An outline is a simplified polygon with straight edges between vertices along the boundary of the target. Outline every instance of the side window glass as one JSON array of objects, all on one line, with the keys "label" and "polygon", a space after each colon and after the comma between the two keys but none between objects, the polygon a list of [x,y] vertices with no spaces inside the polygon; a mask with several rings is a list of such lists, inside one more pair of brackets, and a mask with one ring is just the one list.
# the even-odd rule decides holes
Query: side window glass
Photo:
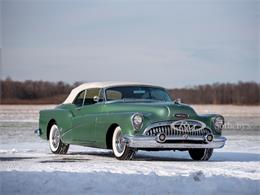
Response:
[{"label": "side window glass", "polygon": [[106,96],[108,101],[113,100],[117,100],[122,99],[123,94],[119,91],[113,90],[107,90],[106,92]]},{"label": "side window glass", "polygon": [[84,103],[84,105],[89,105],[97,103],[98,102],[94,101],[94,97],[96,96],[100,98],[100,102],[101,101],[103,100],[101,98],[103,97],[100,97],[100,89],[98,88],[94,88],[92,89],[88,89],[86,95]]},{"label": "side window glass", "polygon": [[74,104],[77,106],[82,106],[84,102],[84,98],[86,94],[85,95],[86,90],[85,90],[81,92],[80,92],[76,98],[73,103]]}]

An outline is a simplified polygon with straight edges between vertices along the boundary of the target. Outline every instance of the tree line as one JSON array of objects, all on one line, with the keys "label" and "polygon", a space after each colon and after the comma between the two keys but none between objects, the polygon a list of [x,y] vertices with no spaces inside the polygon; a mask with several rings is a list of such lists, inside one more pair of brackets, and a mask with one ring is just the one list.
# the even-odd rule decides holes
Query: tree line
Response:
[{"label": "tree line", "polygon": [[260,105],[260,83],[252,82],[239,82],[237,83],[217,83],[210,85],[208,84],[204,85],[200,85],[189,88],[173,89],[169,90],[172,97],[177,98],[181,98],[183,102],[193,104],[224,104],[247,105]]},{"label": "tree line", "polygon": [[[179,88],[169,89],[170,95],[175,99],[180,98],[184,103],[191,104],[224,104],[247,105],[260,105],[260,83],[252,82],[239,82],[237,83],[219,83],[194,86],[194,87]],[[68,84],[61,81],[59,82],[35,81],[30,80],[24,81],[15,81],[9,78],[4,80],[0,80],[0,103],[3,104],[58,104],[63,102],[68,95],[72,89],[80,84],[79,82],[72,84]]]},{"label": "tree line", "polygon": [[1,91],[0,102],[2,104],[57,104],[63,102],[67,95],[68,95],[72,88],[76,86],[76,82],[74,85],[67,84],[61,81],[59,82],[37,81],[28,80],[24,81],[15,81],[9,78],[5,80],[0,80],[0,93]]}]

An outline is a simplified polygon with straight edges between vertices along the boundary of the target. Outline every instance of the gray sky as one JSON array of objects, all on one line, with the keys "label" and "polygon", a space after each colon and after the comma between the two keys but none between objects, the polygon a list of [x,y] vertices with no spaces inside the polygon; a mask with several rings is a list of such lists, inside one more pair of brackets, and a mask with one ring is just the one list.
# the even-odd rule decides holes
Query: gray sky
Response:
[{"label": "gray sky", "polygon": [[29,1],[21,0],[1,0],[1,16],[2,51],[1,78],[11,77],[16,80],[46,80],[55,81],[62,80],[69,83],[77,81],[98,81],[115,80],[147,82],[161,85],[167,87],[177,87],[216,82],[260,81],[259,46],[259,26],[260,18],[259,14],[260,4],[259,0],[210,0],[134,1],[103,1],[95,0],[81,1],[69,0],[63,1],[33,0]]}]

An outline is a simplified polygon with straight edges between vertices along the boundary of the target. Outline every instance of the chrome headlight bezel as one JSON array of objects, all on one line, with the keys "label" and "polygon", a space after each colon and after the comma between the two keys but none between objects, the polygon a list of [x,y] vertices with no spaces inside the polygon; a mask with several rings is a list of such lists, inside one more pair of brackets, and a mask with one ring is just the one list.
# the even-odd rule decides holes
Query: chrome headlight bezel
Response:
[{"label": "chrome headlight bezel", "polygon": [[132,125],[135,130],[140,130],[142,128],[144,119],[142,114],[140,113],[136,113],[132,115],[131,119]]},{"label": "chrome headlight bezel", "polygon": [[224,125],[225,121],[223,116],[219,115],[220,116],[216,116],[213,121],[214,129],[219,133],[221,133],[222,130]]}]

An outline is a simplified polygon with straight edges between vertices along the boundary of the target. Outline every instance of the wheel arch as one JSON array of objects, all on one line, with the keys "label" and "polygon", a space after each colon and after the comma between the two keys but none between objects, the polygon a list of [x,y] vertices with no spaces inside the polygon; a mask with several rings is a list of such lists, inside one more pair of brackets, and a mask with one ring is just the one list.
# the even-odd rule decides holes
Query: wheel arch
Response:
[{"label": "wheel arch", "polygon": [[120,126],[116,123],[114,123],[110,125],[107,131],[106,136],[106,148],[108,149],[112,149],[112,141],[113,133],[116,128],[116,127]]},{"label": "wheel arch", "polygon": [[56,120],[55,119],[51,119],[48,123],[47,128],[47,135],[46,133],[47,137],[47,140],[49,140],[49,138],[50,130],[53,124],[56,124]]}]

